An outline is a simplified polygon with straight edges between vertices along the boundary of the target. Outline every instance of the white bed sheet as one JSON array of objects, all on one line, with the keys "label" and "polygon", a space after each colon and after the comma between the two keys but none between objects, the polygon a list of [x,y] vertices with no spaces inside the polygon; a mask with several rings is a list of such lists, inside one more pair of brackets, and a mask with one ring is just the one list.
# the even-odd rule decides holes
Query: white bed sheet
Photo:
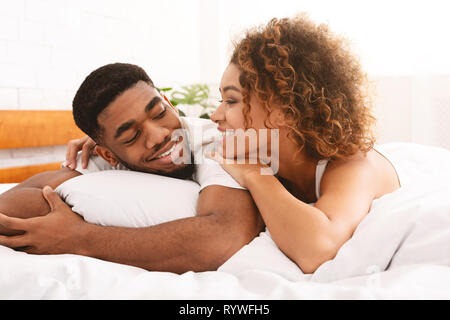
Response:
[{"label": "white bed sheet", "polygon": [[323,283],[309,281],[309,276],[293,281],[268,271],[250,269],[237,275],[219,271],[198,273],[190,272],[180,275],[164,272],[150,272],[145,270],[90,258],[71,255],[47,256],[31,256],[2,247],[0,253],[2,263],[0,277],[0,299],[450,299],[450,267],[424,264],[405,266],[375,274],[349,278],[335,282]]},{"label": "white bed sheet", "polygon": [[450,299],[450,151],[410,144],[391,144],[382,147],[391,152],[397,166],[401,166],[402,175],[411,182],[393,193],[376,200],[369,214],[358,227],[353,236],[341,249],[333,260],[325,263],[312,275],[304,275],[299,268],[278,250],[267,230],[242,249],[215,272],[188,272],[181,275],[165,272],[151,272],[138,268],[75,255],[30,255],[0,246],[0,299]]}]

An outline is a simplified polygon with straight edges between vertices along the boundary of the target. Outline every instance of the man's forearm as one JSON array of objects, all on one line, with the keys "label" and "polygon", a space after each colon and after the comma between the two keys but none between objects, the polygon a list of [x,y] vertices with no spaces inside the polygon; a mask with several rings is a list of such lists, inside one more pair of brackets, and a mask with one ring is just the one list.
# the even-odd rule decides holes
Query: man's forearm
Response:
[{"label": "man's forearm", "polygon": [[132,265],[154,271],[169,271],[179,273],[190,271],[208,271],[215,270],[241,248],[249,242],[262,231],[264,225],[255,204],[247,191],[228,188],[220,186],[210,186],[201,191],[197,205],[197,216],[173,221],[146,228],[137,228],[103,227],[84,223],[81,227],[80,245],[73,246],[80,249],[77,253],[110,261]]},{"label": "man's forearm", "polygon": [[215,215],[210,215],[177,220],[146,228],[105,227],[91,224],[84,224],[74,253],[138,267],[153,271],[166,271],[178,273],[183,273],[187,271],[202,271],[215,270],[244,245],[249,242],[254,235],[239,235],[228,228]]},{"label": "man's forearm", "polygon": [[51,188],[44,188],[42,192],[52,211],[45,216],[33,219],[18,219],[0,215],[0,223],[14,230],[24,230],[25,235],[17,237],[8,237],[0,236],[0,244],[13,248],[25,247],[24,251],[35,254],[78,254],[143,268],[154,271],[167,271],[181,273],[188,271],[214,271],[243,246],[251,241],[261,231],[264,226],[255,205],[247,191],[239,190],[228,190],[224,187],[210,186],[201,192],[197,206],[197,216],[176,220],[145,228],[104,227],[87,223],[77,214],[72,211]]}]

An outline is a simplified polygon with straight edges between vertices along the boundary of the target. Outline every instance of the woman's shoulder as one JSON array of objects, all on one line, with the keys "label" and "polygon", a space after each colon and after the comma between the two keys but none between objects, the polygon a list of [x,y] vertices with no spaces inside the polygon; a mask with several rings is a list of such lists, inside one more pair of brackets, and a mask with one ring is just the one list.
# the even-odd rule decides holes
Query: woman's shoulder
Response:
[{"label": "woman's shoulder", "polygon": [[335,185],[350,184],[364,186],[369,189],[373,190],[376,198],[384,194],[396,190],[399,186],[397,174],[395,169],[387,158],[373,148],[366,153],[360,152],[345,160],[333,160],[329,161],[321,182],[321,187],[326,189],[327,187]]},{"label": "woman's shoulder", "polygon": [[348,158],[344,159],[331,159],[328,161],[327,168],[326,172],[342,172],[344,173],[348,171],[359,170],[370,170],[371,166],[375,165],[374,153],[377,152],[372,149],[368,153],[359,152]]}]

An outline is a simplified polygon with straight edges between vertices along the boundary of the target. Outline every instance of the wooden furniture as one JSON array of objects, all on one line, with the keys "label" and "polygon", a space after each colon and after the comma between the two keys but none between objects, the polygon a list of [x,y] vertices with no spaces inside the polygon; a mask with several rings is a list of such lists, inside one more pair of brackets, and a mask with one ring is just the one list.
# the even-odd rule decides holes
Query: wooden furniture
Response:
[{"label": "wooden furniture", "polygon": [[[85,135],[76,125],[73,119],[72,111],[66,110],[0,110],[0,149],[23,148],[62,145],[67,144],[69,140],[83,137]],[[19,183],[36,174],[44,171],[57,170],[62,166],[60,161],[55,163],[49,163],[25,166],[6,168],[0,168],[0,183]]]}]

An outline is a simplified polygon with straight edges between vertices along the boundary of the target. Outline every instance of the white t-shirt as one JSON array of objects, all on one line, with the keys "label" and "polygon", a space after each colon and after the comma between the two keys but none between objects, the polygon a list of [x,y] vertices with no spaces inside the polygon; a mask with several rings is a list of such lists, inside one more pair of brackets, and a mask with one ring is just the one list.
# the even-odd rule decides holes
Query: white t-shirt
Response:
[{"label": "white t-shirt", "polygon": [[[185,129],[185,136],[189,143],[189,147],[194,157],[195,171],[192,179],[200,185],[200,191],[204,188],[211,185],[218,185],[240,189],[245,189],[224,170],[219,163],[211,159],[205,157],[205,152],[213,150],[215,141],[218,141],[221,137],[216,124],[210,120],[198,118],[180,117],[182,129]],[[77,160],[77,166],[76,170],[82,174],[86,174],[106,170],[130,170],[120,164],[113,167],[100,156],[90,156],[87,169],[82,169],[81,162],[81,158],[79,153]]]}]

